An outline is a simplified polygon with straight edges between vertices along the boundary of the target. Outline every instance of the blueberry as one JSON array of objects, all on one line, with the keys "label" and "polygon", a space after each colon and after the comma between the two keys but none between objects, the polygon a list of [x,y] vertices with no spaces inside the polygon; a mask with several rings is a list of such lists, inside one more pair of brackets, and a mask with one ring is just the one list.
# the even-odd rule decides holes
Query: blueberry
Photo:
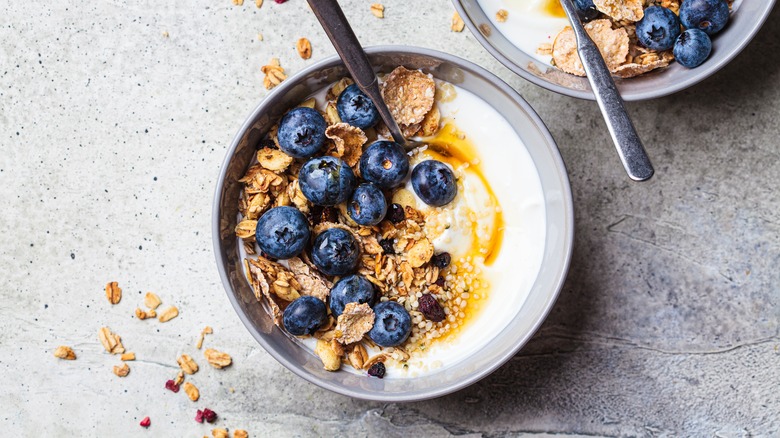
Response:
[{"label": "blueberry", "polygon": [[709,36],[704,31],[697,29],[687,29],[678,37],[673,50],[674,56],[677,62],[688,68],[694,68],[700,65],[707,59],[711,52],[712,44]]},{"label": "blueberry", "polygon": [[262,251],[274,258],[281,259],[288,259],[301,253],[309,241],[310,237],[309,223],[303,214],[296,208],[287,206],[271,208],[259,218],[256,228],[256,241]]},{"label": "blueberry", "polygon": [[337,100],[336,108],[340,119],[344,122],[361,129],[365,129],[374,126],[378,121],[380,117],[378,111],[369,97],[362,92],[355,83],[345,88],[339,96]]},{"label": "blueberry", "polygon": [[315,238],[311,253],[313,263],[319,270],[327,275],[338,276],[346,275],[354,271],[357,266],[360,256],[360,251],[358,243],[350,232],[340,228],[330,228],[321,233]]},{"label": "blueberry", "polygon": [[382,188],[388,189],[393,188],[401,184],[406,177],[409,171],[409,163],[408,158],[402,147],[395,142],[382,140],[374,142],[363,153],[360,160],[360,169],[361,175],[364,179],[377,185]]},{"label": "blueberry", "polygon": [[644,17],[636,24],[636,34],[639,41],[642,45],[650,49],[660,51],[667,50],[673,47],[675,41],[680,34],[680,22],[676,14],[669,9],[659,6],[650,6],[644,10]]},{"label": "blueberry", "polygon": [[452,171],[448,166],[441,162],[436,160],[427,160],[416,165],[412,172],[411,180],[414,191],[421,200],[427,204],[433,206],[442,206],[447,204],[453,200],[457,192],[456,180]]},{"label": "blueberry", "polygon": [[596,8],[593,0],[573,0],[578,13],[582,20],[587,21],[593,20],[595,18],[599,15],[599,11]]},{"label": "blueberry", "polygon": [[312,156],[321,149],[325,140],[325,132],[327,125],[322,115],[317,111],[311,108],[305,107],[298,107],[289,111],[280,121],[277,135],[280,148],[287,154],[296,158],[307,158]]},{"label": "blueberry", "polygon": [[679,16],[680,20],[685,27],[689,29],[698,29],[704,31],[709,35],[713,35],[725,27],[729,19],[729,8],[726,0],[684,0],[680,7]]},{"label": "blueberry", "polygon": [[411,331],[411,319],[409,314],[403,306],[393,301],[386,301],[378,304],[374,307],[375,319],[374,325],[367,335],[378,345],[384,347],[394,347],[404,342],[408,337]]},{"label": "blueberry", "polygon": [[323,301],[315,297],[306,295],[299,298],[291,302],[286,308],[283,314],[283,323],[286,330],[295,336],[312,335],[328,320],[326,304]]},{"label": "blueberry", "polygon": [[347,206],[348,214],[357,224],[365,226],[372,226],[377,224],[382,221],[387,211],[387,203],[383,192],[375,185],[371,183],[365,183],[360,185],[355,189]]},{"label": "blueberry", "polygon": [[351,168],[338,158],[330,156],[324,156],[309,160],[302,166],[299,172],[299,186],[303,194],[308,200],[317,205],[331,206],[347,201],[355,185],[355,177]]},{"label": "blueberry", "polygon": [[367,304],[372,307],[376,299],[376,291],[372,283],[365,278],[359,275],[350,275],[340,279],[331,289],[329,297],[329,306],[332,314],[337,317],[343,313],[346,304],[351,303]]}]

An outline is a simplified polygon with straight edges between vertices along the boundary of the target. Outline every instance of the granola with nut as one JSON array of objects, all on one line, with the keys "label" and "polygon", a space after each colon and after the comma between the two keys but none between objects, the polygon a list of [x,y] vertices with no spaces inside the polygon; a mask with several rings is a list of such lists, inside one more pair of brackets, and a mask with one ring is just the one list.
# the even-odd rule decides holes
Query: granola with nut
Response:
[{"label": "granola with nut", "polygon": [[[306,114],[323,124],[318,152],[299,155],[295,142],[307,144],[314,131],[282,124],[287,115],[270,127],[258,146],[256,156],[239,182],[243,183],[238,206],[240,215],[234,229],[244,256],[244,272],[257,300],[265,305],[278,327],[312,340],[314,352],[321,360],[326,370],[339,370],[345,364],[363,372],[378,364],[392,363],[402,366],[433,343],[455,332],[466,321],[469,301],[488,286],[470,256],[451,262],[449,254],[436,250],[432,236],[441,235],[448,225],[435,218],[439,213],[454,213],[455,203],[447,206],[448,201],[432,210],[418,208],[419,199],[404,184],[394,183],[378,191],[388,209],[369,221],[361,216],[361,203],[355,199],[327,203],[310,201],[311,186],[303,164],[315,161],[335,178],[365,179],[369,177],[363,167],[368,147],[392,139],[385,124],[369,112],[358,113],[371,104],[367,97],[356,97],[351,78],[342,78],[290,110],[287,114]],[[380,77],[381,94],[405,134],[431,140],[427,146],[408,153],[402,150],[399,160],[418,163],[425,159],[452,159],[450,145],[437,137],[463,139],[464,134],[453,131],[438,106],[454,99],[456,92],[451,84],[436,81],[426,72],[399,67]],[[312,246],[291,256],[287,250],[294,245],[295,230],[275,227],[267,218],[274,217],[281,207],[292,208],[285,213],[303,219],[308,225],[307,242],[321,242],[320,236],[341,236],[321,247],[336,248],[325,258]],[[409,332],[392,346],[383,346],[380,336],[371,332],[394,323],[387,314],[375,314],[375,305],[389,302],[408,317]],[[364,291],[372,291],[368,299],[347,302],[336,312],[331,294],[352,278],[359,278]],[[291,304],[307,295],[329,304],[311,327],[296,319],[297,306]],[[286,243],[276,247],[259,242],[261,231],[275,230],[272,235]],[[455,185],[465,169],[476,162],[448,167]],[[345,271],[326,269],[325,265],[349,259]],[[395,163],[390,160],[376,164],[384,169],[392,169]],[[345,164],[335,170],[329,167],[332,162]],[[342,247],[339,238],[355,243],[347,245]],[[345,108],[343,101],[349,98],[352,108]],[[320,157],[332,157],[337,160],[323,161]]]}]

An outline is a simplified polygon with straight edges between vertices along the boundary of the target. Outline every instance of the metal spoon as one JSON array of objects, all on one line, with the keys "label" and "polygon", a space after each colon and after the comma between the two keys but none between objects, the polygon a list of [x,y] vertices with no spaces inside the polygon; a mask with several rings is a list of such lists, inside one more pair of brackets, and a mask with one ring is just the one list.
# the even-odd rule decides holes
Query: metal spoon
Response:
[{"label": "metal spoon", "polygon": [[626,109],[606,64],[598,48],[591,39],[584,28],[572,0],[560,0],[576,36],[577,48],[587,76],[612,138],[625,169],[631,179],[638,181],[644,181],[653,176],[654,169]]},{"label": "metal spoon", "polygon": [[371,99],[385,124],[388,128],[395,142],[401,145],[406,149],[412,149],[421,144],[407,140],[403,135],[400,128],[390,112],[383,99],[380,90],[378,80],[364,50],[358,40],[336,0],[307,0],[310,6],[351,75],[358,88]]}]

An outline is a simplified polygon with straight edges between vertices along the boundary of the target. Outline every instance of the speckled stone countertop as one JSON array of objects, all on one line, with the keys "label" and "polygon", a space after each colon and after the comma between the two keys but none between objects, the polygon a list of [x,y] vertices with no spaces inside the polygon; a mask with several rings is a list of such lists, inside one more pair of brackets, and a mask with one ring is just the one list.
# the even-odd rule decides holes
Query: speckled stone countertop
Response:
[{"label": "speckled stone countertop", "polygon": [[[0,233],[0,405],[3,436],[204,436],[211,428],[193,421],[197,407],[218,411],[220,427],[248,429],[251,436],[551,436],[777,436],[780,431],[780,293],[780,10],[775,10],[764,29],[735,61],[706,82],[671,97],[628,105],[658,173],[649,183],[635,184],[626,179],[595,104],[550,93],[515,77],[481,48],[467,30],[457,34],[448,29],[453,8],[447,0],[417,1],[385,0],[386,19],[373,18],[366,0],[341,1],[364,44],[412,44],[452,52],[490,68],[523,94],[550,127],[570,172],[576,211],[576,241],[570,275],[558,302],[543,327],[522,352],[488,378],[456,394],[425,402],[390,405],[353,400],[319,389],[288,372],[254,342],[229,305],[215,267],[210,231],[212,194],[226,148],[246,116],[266,94],[259,67],[275,56],[291,74],[334,52],[303,0],[233,6],[231,0],[153,1],[149,0],[43,1],[0,0],[0,218],[5,232]],[[202,355],[192,346],[204,325],[215,328],[205,344],[232,354],[234,366],[215,371],[200,358],[202,370],[191,378],[202,390],[198,404],[162,388],[175,374],[178,354]],[[108,325],[138,357],[125,379],[110,372],[120,359],[104,353],[96,332]],[[148,290],[180,308],[180,316],[167,324],[137,320],[132,313]],[[109,306],[102,290],[107,281],[118,281],[125,294],[119,305]],[[313,60],[300,60],[294,42],[304,35],[313,43]],[[51,356],[56,345],[73,346],[79,359],[64,362]],[[137,423],[148,414],[153,426],[145,431]]]}]

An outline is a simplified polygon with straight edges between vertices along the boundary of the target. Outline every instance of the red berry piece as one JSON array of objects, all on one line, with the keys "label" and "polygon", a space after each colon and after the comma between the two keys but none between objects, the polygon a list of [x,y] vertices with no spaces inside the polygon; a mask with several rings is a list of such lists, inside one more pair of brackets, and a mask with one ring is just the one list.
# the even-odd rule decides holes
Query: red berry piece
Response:
[{"label": "red berry piece", "polygon": [[150,417],[147,416],[139,423],[141,427],[147,428],[151,425]]},{"label": "red berry piece", "polygon": [[444,310],[433,295],[426,293],[421,296],[418,300],[418,307],[419,309],[427,319],[433,322],[442,322],[446,317]]},{"label": "red berry piece", "polygon": [[209,423],[214,423],[217,419],[217,414],[213,411],[207,408],[204,408],[202,415],[204,420]]},{"label": "red berry piece", "polygon": [[179,393],[180,386],[173,381],[175,380],[167,380],[165,384],[165,388],[175,393]]}]

